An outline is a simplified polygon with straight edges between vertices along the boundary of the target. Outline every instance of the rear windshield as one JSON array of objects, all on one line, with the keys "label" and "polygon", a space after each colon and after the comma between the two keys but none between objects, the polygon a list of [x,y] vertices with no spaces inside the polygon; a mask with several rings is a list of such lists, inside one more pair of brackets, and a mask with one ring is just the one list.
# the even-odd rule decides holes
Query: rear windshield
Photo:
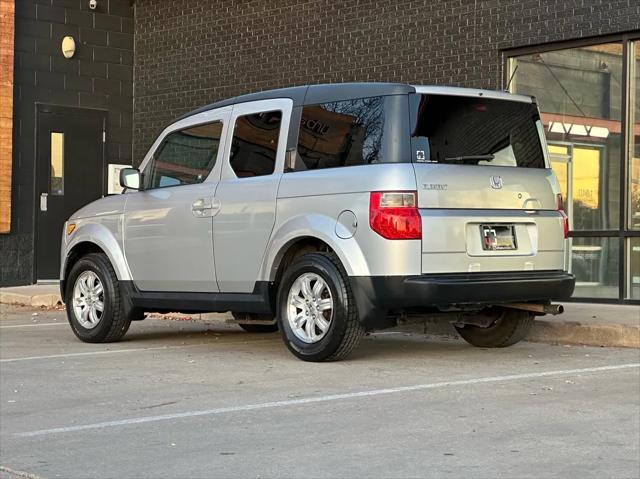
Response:
[{"label": "rear windshield", "polygon": [[532,168],[545,168],[545,161],[541,142],[543,131],[536,105],[523,102],[471,97],[436,95],[413,95],[411,101],[413,162],[434,163],[509,166]]}]

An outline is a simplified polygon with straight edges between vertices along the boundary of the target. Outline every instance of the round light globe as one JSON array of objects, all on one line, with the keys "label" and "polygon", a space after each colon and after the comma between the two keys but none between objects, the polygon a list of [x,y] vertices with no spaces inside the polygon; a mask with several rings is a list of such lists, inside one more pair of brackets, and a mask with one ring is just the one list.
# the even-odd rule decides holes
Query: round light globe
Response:
[{"label": "round light globe", "polygon": [[74,38],[70,36],[65,36],[62,41],[62,52],[65,58],[69,59],[74,56],[76,50],[76,46]]}]

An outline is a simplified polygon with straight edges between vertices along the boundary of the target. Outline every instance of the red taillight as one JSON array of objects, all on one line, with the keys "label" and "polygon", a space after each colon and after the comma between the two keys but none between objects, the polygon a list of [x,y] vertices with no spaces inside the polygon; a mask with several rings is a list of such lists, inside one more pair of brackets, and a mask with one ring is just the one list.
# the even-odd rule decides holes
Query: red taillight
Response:
[{"label": "red taillight", "polygon": [[371,192],[370,199],[369,217],[371,229],[386,239],[398,240],[407,239],[422,239],[421,218],[417,206],[417,193],[414,191],[401,191],[399,192]]},{"label": "red taillight", "polygon": [[564,210],[562,194],[557,194],[556,199],[557,197],[556,205],[558,210],[562,217],[564,233],[564,239],[568,238],[569,230],[569,220],[568,216]]}]

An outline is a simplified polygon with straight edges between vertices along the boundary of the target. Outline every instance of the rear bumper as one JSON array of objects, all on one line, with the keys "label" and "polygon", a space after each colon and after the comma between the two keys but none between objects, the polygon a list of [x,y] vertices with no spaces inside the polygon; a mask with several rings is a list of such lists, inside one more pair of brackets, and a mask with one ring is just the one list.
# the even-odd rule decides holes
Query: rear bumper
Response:
[{"label": "rear bumper", "polygon": [[366,326],[377,327],[390,310],[448,307],[452,305],[491,304],[513,302],[561,300],[571,297],[575,284],[575,277],[564,271],[521,271],[515,272],[465,273],[404,276],[349,277],[361,319]]}]

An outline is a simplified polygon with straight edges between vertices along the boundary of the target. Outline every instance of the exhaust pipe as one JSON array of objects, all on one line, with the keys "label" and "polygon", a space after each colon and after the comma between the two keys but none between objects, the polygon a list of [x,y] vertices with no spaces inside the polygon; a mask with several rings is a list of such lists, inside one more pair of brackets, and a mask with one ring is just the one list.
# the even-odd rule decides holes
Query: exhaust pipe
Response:
[{"label": "exhaust pipe", "polygon": [[522,310],[530,311],[542,314],[558,315],[563,313],[564,309],[563,305],[559,304],[553,304],[527,303],[510,303],[506,304],[502,304],[499,306],[506,308]]}]

